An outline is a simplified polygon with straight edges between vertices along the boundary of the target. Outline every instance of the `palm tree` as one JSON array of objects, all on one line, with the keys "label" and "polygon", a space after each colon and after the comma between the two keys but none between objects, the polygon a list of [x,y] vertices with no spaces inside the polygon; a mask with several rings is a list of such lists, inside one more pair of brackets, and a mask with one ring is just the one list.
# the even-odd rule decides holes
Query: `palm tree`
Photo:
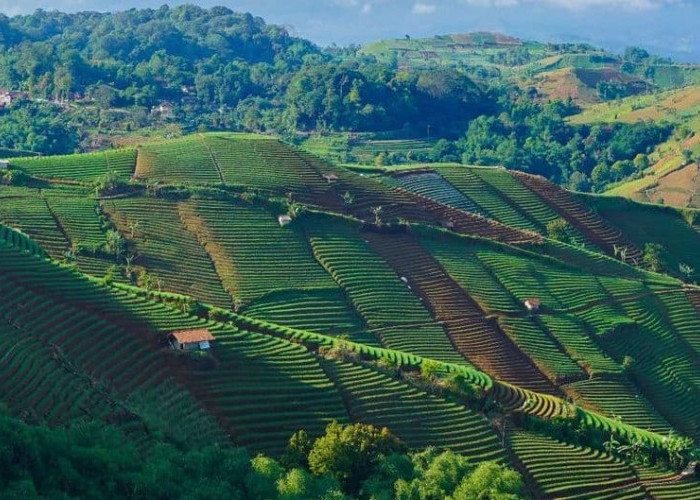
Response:
[{"label": "palm tree", "polygon": [[114,253],[115,259],[118,262],[120,256],[123,252],[124,248],[124,239],[118,231],[112,230],[108,230],[106,233],[106,241],[107,247],[110,252]]},{"label": "palm tree", "polygon": [[130,230],[132,239],[134,238],[136,229],[138,229],[140,225],[139,222],[130,221],[128,224],[128,226]]},{"label": "palm tree", "polygon": [[380,215],[382,211],[382,207],[381,206],[371,207],[371,211],[374,216],[374,224],[379,227],[383,224],[382,223]]}]

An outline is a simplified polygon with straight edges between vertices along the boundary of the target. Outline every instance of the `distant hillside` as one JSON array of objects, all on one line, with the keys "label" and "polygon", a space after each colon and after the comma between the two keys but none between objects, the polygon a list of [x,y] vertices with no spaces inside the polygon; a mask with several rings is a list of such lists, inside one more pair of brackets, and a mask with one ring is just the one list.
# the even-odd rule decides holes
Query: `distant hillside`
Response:
[{"label": "distant hillside", "polygon": [[648,201],[683,207],[700,207],[700,201],[697,197],[700,187],[697,180],[698,163],[700,156],[700,87],[696,85],[651,96],[631,97],[615,103],[602,104],[588,108],[582,113],[571,118],[571,122],[583,124],[624,122],[629,123],[648,121],[673,123],[677,132],[664,143],[657,146],[650,157],[651,165],[639,177],[610,187],[608,194],[628,196],[641,201]]},{"label": "distant hillside", "polygon": [[504,80],[515,82],[538,93],[542,99],[566,99],[570,97],[577,103],[588,104],[626,96],[646,93],[654,89],[676,88],[700,82],[700,66],[676,64],[671,61],[651,56],[641,49],[630,50],[623,56],[606,52],[586,44],[554,44],[520,40],[500,34],[479,32],[460,35],[447,35],[424,39],[405,39],[378,41],[364,46],[360,53],[374,55],[383,61],[395,64],[401,69],[411,69],[442,66],[452,66],[464,69],[473,77],[483,81]]}]

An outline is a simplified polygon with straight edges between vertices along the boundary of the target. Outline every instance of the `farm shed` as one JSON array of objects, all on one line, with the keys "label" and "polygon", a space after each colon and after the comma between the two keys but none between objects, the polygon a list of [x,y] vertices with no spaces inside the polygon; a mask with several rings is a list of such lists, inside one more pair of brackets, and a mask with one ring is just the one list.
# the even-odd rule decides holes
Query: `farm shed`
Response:
[{"label": "farm shed", "polygon": [[539,311],[541,303],[540,299],[536,298],[529,298],[524,301],[524,303],[525,307],[529,310],[527,311],[535,312]]},{"label": "farm shed", "polygon": [[329,184],[334,182],[338,180],[338,176],[336,174],[332,173],[328,174],[323,175],[323,177]]},{"label": "farm shed", "polygon": [[183,330],[174,332],[170,334],[170,341],[173,348],[179,350],[204,350],[209,349],[214,338],[210,331],[204,327],[200,329]]},{"label": "farm shed", "polygon": [[7,170],[9,167],[9,161],[5,160],[0,160],[0,170]]},{"label": "farm shed", "polygon": [[291,223],[292,219],[290,216],[286,215],[279,215],[278,218],[278,222],[281,227],[285,226]]}]

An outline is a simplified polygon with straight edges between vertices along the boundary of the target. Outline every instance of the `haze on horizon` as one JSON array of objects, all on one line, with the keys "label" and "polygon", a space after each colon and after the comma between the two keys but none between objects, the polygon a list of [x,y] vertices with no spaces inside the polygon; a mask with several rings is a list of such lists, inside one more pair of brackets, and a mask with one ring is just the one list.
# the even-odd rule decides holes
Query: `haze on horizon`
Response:
[{"label": "haze on horizon", "polygon": [[697,21],[700,17],[700,2],[696,0],[294,0],[217,0],[165,2],[161,0],[123,0],[116,9],[114,3],[103,0],[55,0],[48,3],[34,0],[28,0],[19,4],[6,0],[0,0],[0,12],[10,15],[29,13],[38,8],[71,12],[83,10],[109,11],[133,8],[158,7],[164,4],[192,3],[205,7],[224,5],[236,11],[246,11],[263,18],[270,23],[287,25],[294,34],[307,38],[321,45],[362,44],[382,38],[425,37],[441,34],[477,31],[495,31],[530,40],[561,42],[586,42],[618,52],[631,45],[641,46],[655,54],[671,57],[678,61],[700,63],[700,34],[697,30]]}]

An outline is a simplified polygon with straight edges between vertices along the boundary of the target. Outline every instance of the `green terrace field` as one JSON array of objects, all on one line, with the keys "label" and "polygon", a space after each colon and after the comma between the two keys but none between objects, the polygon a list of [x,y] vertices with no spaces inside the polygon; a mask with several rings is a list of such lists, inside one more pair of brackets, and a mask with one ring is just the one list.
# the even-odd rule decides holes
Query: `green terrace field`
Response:
[{"label": "green terrace field", "polygon": [[[237,445],[280,457],[291,434],[303,428],[318,437],[329,422],[360,422],[387,427],[412,450],[433,446],[450,449],[476,462],[492,460],[514,467],[523,475],[533,498],[692,498],[700,486],[696,479],[677,475],[687,462],[669,463],[669,434],[688,437],[693,447],[700,444],[700,292],[696,285],[698,234],[694,212],[568,192],[538,177],[497,168],[437,165],[358,173],[268,136],[211,133],[152,143],[132,149],[135,172],[125,169],[117,175],[131,180],[117,192],[96,191],[94,184],[107,170],[106,160],[127,150],[77,156],[73,159],[41,157],[13,166],[32,174],[27,186],[0,186],[0,341],[0,401],[12,415],[61,427],[84,415],[115,423],[147,454],[157,431],[205,444]],[[209,352],[177,352],[166,341],[171,331],[207,327],[215,338]],[[648,243],[659,244],[660,268],[652,269]],[[566,221],[564,234],[549,234],[553,221]],[[525,304],[534,298],[540,303],[534,311]]]},{"label": "green terrace field", "polygon": [[437,140],[429,138],[401,138],[402,134],[399,132],[395,134],[383,133],[313,135],[303,140],[300,145],[301,148],[322,158],[340,163],[354,162],[363,165],[373,165],[378,155],[394,153],[409,157],[421,154],[429,154]]},{"label": "green terrace field", "polygon": [[16,158],[12,160],[11,164],[33,176],[45,179],[60,179],[81,182],[94,182],[106,174],[114,172],[122,179],[128,179],[134,172],[136,164],[136,151],[132,149],[119,149],[87,154],[62,156]]},{"label": "green terrace field", "polygon": [[[631,492],[648,491],[629,463],[601,452],[555,440],[537,432],[507,428],[504,443],[485,417],[473,410],[419,390],[405,380],[354,361],[319,357],[302,345],[263,333],[273,327],[247,320],[242,324],[263,329],[257,333],[206,321],[215,336],[216,369],[201,369],[196,364],[177,362],[175,354],[157,347],[161,334],[179,326],[193,326],[204,322],[122,287],[110,288],[48,261],[22,252],[6,238],[0,248],[4,301],[0,331],[4,342],[17,343],[10,356],[3,357],[0,366],[5,375],[0,382],[24,391],[10,390],[12,410],[20,412],[29,405],[36,414],[60,424],[77,411],[109,420],[114,407],[122,404],[140,411],[151,420],[156,417],[176,424],[172,432],[211,442],[228,439],[256,451],[278,454],[290,433],[301,427],[316,435],[330,419],[387,425],[408,445],[418,449],[430,445],[453,449],[475,461],[494,460],[520,464],[537,491],[568,498],[585,492],[597,498],[616,486]],[[138,411],[121,423],[127,436],[147,449],[150,441],[141,430]],[[581,473],[574,478],[559,479],[562,460]],[[161,387],[164,368],[178,384]],[[101,340],[88,349],[84,343],[98,330]],[[92,397],[90,391],[96,380],[101,381],[100,397]],[[88,318],[96,310],[102,311],[100,321]],[[657,471],[654,477],[670,477],[672,472]],[[127,353],[140,356],[137,363],[129,362]],[[111,406],[105,407],[105,391],[109,391]],[[41,303],[45,312],[39,315],[32,313]],[[516,461],[508,459],[503,442]],[[29,375],[32,383],[18,383]],[[219,424],[212,424],[210,415],[215,415]],[[604,421],[590,413],[591,421]],[[46,327],[47,317],[55,321]],[[669,484],[658,491],[669,491]]]}]

